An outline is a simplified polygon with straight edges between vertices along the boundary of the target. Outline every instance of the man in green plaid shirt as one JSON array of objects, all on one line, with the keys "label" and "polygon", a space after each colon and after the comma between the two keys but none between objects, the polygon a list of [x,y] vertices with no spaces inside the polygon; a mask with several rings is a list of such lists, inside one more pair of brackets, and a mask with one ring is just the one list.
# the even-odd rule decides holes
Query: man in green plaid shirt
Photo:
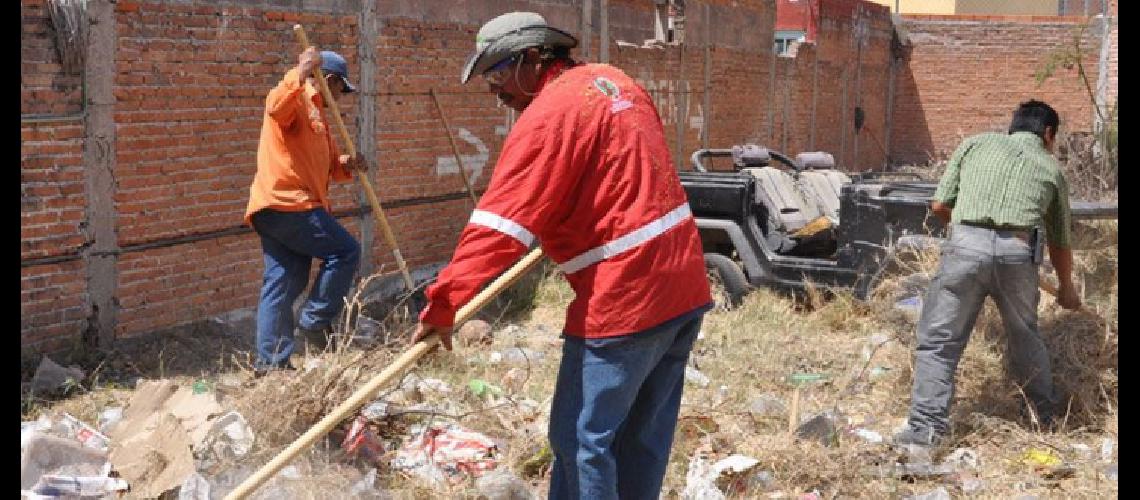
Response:
[{"label": "man in green plaid shirt", "polygon": [[1048,427],[1058,409],[1048,353],[1037,329],[1038,283],[1038,242],[1042,230],[1060,283],[1057,303],[1070,310],[1081,306],[1071,279],[1072,265],[1070,215],[1067,183],[1052,155],[1059,123],[1058,113],[1043,102],[1032,100],[1021,104],[1014,113],[1008,134],[986,133],[966,139],[953,154],[932,201],[931,211],[950,227],[950,236],[943,245],[940,266],[927,292],[918,326],[911,405],[907,428],[895,435],[896,444],[929,446],[937,444],[949,434],[949,408],[954,389],[955,371],[986,296],[994,298],[1009,339],[1008,353],[1013,371],[1033,405],[1039,422]]}]

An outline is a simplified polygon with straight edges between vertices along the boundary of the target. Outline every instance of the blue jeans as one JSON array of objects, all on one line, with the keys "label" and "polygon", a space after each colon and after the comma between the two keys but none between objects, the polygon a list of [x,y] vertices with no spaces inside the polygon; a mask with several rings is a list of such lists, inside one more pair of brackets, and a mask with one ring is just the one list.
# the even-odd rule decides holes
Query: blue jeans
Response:
[{"label": "blue jeans", "polygon": [[627,336],[608,339],[584,339],[566,336],[551,410],[549,436],[554,456],[549,494],[549,500],[574,499],[658,499],[667,465],[682,396],[685,366],[708,305],[652,328]]},{"label": "blue jeans", "polygon": [[265,267],[257,317],[256,348],[257,354],[256,367],[285,367],[294,349],[294,322],[292,305],[308,284],[311,261],[315,257],[323,261],[315,283],[300,314],[299,327],[307,329],[319,329],[329,327],[343,308],[344,300],[358,267],[360,255],[360,244],[323,208],[297,212],[289,212],[266,209],[256,212],[251,219],[253,227],[260,237]]}]

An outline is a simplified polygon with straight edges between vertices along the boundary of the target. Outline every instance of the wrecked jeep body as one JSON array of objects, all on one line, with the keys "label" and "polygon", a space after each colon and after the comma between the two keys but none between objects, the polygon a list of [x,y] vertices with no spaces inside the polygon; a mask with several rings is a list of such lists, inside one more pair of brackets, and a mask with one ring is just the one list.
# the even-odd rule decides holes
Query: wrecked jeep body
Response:
[{"label": "wrecked jeep body", "polygon": [[[700,231],[707,266],[720,278],[733,305],[738,304],[749,287],[767,287],[795,292],[804,290],[808,282],[824,288],[852,290],[857,298],[865,300],[893,259],[906,249],[921,250],[938,244],[945,235],[943,224],[929,212],[929,204],[938,183],[913,174],[892,172],[846,173],[836,168],[832,155],[822,152],[801,153],[794,158],[752,144],[723,149],[700,149],[691,156],[693,171],[678,172]],[[1116,218],[1116,205],[1072,202],[1073,219]],[[702,162],[709,157],[731,157],[733,171],[708,171]]]}]

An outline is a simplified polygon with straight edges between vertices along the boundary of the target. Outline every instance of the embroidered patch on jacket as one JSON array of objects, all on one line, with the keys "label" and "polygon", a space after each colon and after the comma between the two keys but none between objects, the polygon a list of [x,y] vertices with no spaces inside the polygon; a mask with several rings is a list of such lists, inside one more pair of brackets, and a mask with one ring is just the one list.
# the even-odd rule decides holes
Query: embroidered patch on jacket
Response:
[{"label": "embroidered patch on jacket", "polygon": [[616,113],[628,109],[633,106],[632,102],[626,99],[622,98],[620,88],[612,81],[605,77],[597,77],[593,82],[595,87],[603,94],[611,99],[611,113]]}]

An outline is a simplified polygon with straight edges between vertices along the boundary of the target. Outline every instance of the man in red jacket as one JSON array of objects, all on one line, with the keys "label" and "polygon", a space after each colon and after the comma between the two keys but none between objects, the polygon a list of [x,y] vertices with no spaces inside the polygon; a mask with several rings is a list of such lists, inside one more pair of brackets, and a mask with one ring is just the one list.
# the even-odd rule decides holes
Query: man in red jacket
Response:
[{"label": "man in red jacket", "polygon": [[623,72],[609,65],[576,63],[568,54],[577,41],[567,33],[549,26],[539,14],[514,12],[490,20],[476,35],[476,50],[463,69],[462,82],[481,74],[501,102],[521,113],[504,144],[488,188],[463,231],[451,262],[427,291],[428,303],[414,338],[437,334],[445,348],[451,349],[451,331],[457,309],[472,298],[482,285],[517,261],[536,241],[560,268],[577,295],[567,310],[562,359],[551,410],[549,436],[555,456],[549,498],[658,498],[681,400],[685,366],[703,317],[712,305],[699,236],[683,189],[671,163],[662,123],[649,95]]}]

